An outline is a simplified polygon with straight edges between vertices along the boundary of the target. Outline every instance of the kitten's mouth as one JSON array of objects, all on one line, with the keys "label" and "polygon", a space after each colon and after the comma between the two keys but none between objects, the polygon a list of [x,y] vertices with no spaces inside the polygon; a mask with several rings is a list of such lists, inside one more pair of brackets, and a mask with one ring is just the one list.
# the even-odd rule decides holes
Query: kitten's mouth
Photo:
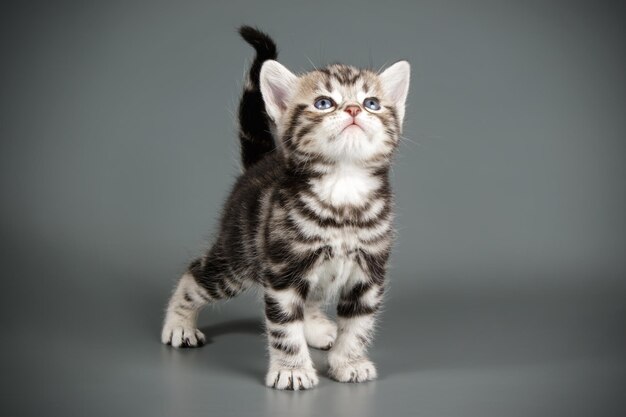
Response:
[{"label": "kitten's mouth", "polygon": [[351,122],[351,123],[346,124],[346,126],[342,129],[342,133],[346,131],[355,130],[355,128],[357,128],[362,131],[364,130],[357,122],[357,121],[353,119]]}]

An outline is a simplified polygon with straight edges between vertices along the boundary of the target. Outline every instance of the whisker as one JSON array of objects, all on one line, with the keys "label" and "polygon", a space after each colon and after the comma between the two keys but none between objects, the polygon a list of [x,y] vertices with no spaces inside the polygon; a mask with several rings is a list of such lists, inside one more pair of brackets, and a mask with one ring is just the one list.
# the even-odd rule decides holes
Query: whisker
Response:
[{"label": "whisker", "polygon": [[378,74],[380,74],[383,68],[387,66],[388,62],[389,61],[384,61],[386,62],[382,64],[376,72]]},{"label": "whisker", "polygon": [[404,141],[407,141],[411,143],[419,146],[423,146],[423,144],[416,141],[408,137],[402,136],[400,134],[399,138]]},{"label": "whisker", "polygon": [[306,54],[305,56],[306,58],[316,71],[320,70],[318,68],[313,62]]}]

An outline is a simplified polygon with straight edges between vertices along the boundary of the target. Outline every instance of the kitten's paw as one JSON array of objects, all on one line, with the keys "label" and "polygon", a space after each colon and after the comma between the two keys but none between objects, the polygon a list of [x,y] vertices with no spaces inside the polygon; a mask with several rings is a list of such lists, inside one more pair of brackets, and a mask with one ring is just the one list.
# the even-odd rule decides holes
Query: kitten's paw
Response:
[{"label": "kitten's paw", "polygon": [[329,350],[333,345],[337,336],[337,327],[335,323],[325,318],[316,318],[314,319],[306,319],[304,326],[305,337],[308,345],[314,348],[325,350]]},{"label": "kitten's paw", "polygon": [[179,325],[170,325],[172,326],[165,325],[162,332],[161,339],[162,343],[165,344],[171,345],[176,348],[189,348],[198,347],[204,345],[206,339],[203,333],[199,330],[191,327],[187,327]]},{"label": "kitten's paw", "polygon": [[356,360],[358,361],[346,362],[337,366],[331,366],[329,369],[329,376],[334,379],[340,382],[355,382],[353,383],[363,382],[376,379],[377,373],[375,366],[372,362],[366,359]]},{"label": "kitten's paw", "polygon": [[271,367],[266,377],[266,386],[281,390],[304,390],[312,388],[317,385],[319,381],[315,369],[311,368],[277,368]]}]

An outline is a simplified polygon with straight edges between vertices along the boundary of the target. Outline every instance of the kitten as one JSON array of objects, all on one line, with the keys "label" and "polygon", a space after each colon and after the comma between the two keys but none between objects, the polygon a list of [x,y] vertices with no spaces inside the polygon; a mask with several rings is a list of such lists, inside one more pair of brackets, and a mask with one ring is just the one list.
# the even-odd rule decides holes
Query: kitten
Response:
[{"label": "kitten", "polygon": [[[361,382],[377,378],[376,368],[366,355],[384,293],[386,267],[393,239],[392,200],[389,173],[393,155],[399,141],[409,83],[410,65],[405,61],[397,62],[381,73],[335,64],[297,76],[276,61],[277,48],[270,36],[245,25],[238,32],[256,51],[239,108],[241,155],[245,171],[238,179],[224,207],[217,240],[204,256],[192,262],[178,283],[167,308],[161,342],[177,347],[194,347],[203,344],[205,337],[196,327],[197,314],[205,304],[234,297],[254,283],[263,287],[270,361],[265,385],[278,389],[298,390],[311,388],[318,384],[318,377],[309,354],[309,347],[328,350],[329,376],[340,382]],[[338,295],[337,326],[323,312],[325,299]]]}]

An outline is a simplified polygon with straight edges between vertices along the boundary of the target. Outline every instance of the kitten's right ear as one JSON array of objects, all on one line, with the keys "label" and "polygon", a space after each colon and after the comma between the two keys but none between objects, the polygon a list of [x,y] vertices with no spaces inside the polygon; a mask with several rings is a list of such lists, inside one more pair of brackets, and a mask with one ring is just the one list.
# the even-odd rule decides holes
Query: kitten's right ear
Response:
[{"label": "kitten's right ear", "polygon": [[297,80],[297,76],[295,75],[284,66],[276,61],[272,60],[266,60],[262,66],[260,74],[260,88],[264,100],[267,113],[277,124],[287,107],[288,101],[296,86]]}]

